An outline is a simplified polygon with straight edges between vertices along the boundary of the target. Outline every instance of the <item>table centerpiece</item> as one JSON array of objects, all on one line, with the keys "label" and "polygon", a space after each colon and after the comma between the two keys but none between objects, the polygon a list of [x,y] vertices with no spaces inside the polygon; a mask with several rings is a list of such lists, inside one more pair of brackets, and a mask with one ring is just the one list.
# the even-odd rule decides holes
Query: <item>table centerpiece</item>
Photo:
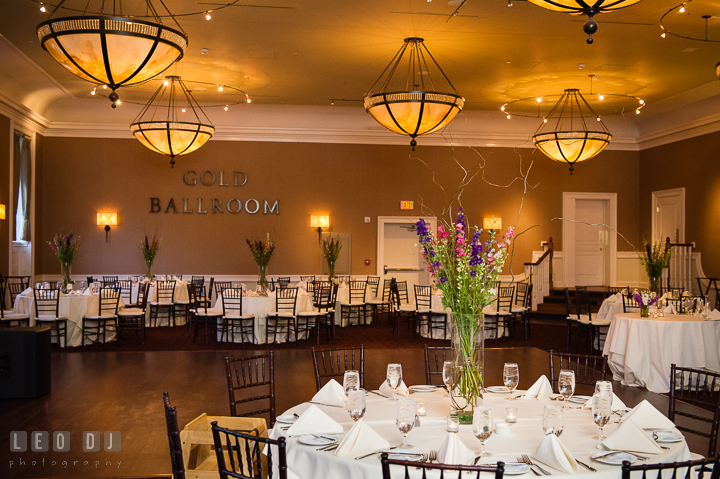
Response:
[{"label": "table centerpiece", "polygon": [[484,323],[483,308],[493,302],[496,293],[494,286],[503,268],[513,236],[513,227],[508,228],[501,241],[497,242],[495,230],[489,230],[489,239],[483,242],[481,238],[482,229],[474,225],[468,231],[464,210],[459,206],[456,218],[437,226],[437,234],[431,233],[426,222],[421,218],[415,225],[424,261],[438,289],[442,291],[442,305],[451,311],[451,333],[453,372],[453,383],[451,387],[451,415],[458,417],[463,425],[472,423],[474,409],[483,393],[484,339]]},{"label": "table centerpiece", "polygon": [[257,240],[252,241],[248,239],[245,239],[250,249],[254,259],[259,269],[259,277],[258,284],[264,294],[267,294],[268,287],[267,274],[267,267],[274,253],[276,247],[276,243],[270,239],[270,236],[268,232],[265,241]]},{"label": "table centerpiece", "polygon": [[644,267],[649,278],[650,290],[656,293],[660,293],[660,281],[662,274],[664,268],[668,267],[671,255],[671,251],[668,243],[663,244],[662,240],[651,244],[645,243],[645,252],[639,254],[639,258],[641,263]]},{"label": "table centerpiece", "polygon": [[649,317],[649,307],[658,303],[659,297],[655,292],[646,290],[639,292],[636,289],[633,294],[633,298],[640,307],[640,316],[644,318]]},{"label": "table centerpiece", "polygon": [[340,239],[336,239],[331,237],[323,240],[322,248],[323,254],[328,266],[328,279],[331,283],[335,276],[335,265],[340,253],[342,246]]},{"label": "table centerpiece", "polygon": [[62,281],[62,290],[65,291],[68,285],[72,282],[70,276],[70,271],[72,262],[80,244],[79,237],[74,235],[73,232],[67,235],[61,234],[55,234],[52,240],[47,242],[57,257],[61,265]]},{"label": "table centerpiece", "polygon": [[140,248],[144,258],[146,265],[146,276],[148,281],[152,281],[153,276],[151,272],[151,268],[160,246],[161,241],[154,236],[151,241],[146,234],[141,240]]}]

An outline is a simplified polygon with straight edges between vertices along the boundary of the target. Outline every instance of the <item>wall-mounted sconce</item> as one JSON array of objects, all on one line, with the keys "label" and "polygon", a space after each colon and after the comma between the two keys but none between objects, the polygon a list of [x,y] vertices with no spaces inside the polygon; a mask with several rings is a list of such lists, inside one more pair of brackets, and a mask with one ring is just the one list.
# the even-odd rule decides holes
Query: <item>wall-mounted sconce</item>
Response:
[{"label": "wall-mounted sconce", "polygon": [[483,229],[488,230],[498,230],[502,228],[502,219],[494,217],[483,217]]},{"label": "wall-mounted sconce", "polygon": [[6,218],[6,207],[4,204],[0,204],[0,220],[5,220]]},{"label": "wall-mounted sconce", "polygon": [[311,215],[311,227],[315,228],[318,233],[319,239],[319,244],[323,243],[322,242],[322,227],[329,228],[330,224],[330,215]]},{"label": "wall-mounted sconce", "polygon": [[109,238],[110,226],[117,226],[117,213],[112,213],[97,213],[97,225],[104,225],[104,229],[106,234],[106,243],[109,243]]}]

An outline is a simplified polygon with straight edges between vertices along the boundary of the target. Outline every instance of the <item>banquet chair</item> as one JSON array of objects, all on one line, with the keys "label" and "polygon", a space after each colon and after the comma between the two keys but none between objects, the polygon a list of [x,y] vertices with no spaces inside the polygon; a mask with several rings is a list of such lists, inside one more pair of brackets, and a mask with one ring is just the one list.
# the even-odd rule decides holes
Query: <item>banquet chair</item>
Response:
[{"label": "banquet chair", "polygon": [[117,316],[120,294],[112,288],[106,287],[100,290],[99,297],[98,314],[89,316],[85,315],[82,319],[82,344],[84,344],[86,338],[92,339],[93,334],[95,337],[95,346],[99,348],[100,338],[102,332],[103,343],[107,342],[107,332],[114,332],[117,334],[118,317]]},{"label": "banquet chair", "polygon": [[110,287],[115,286],[119,279],[118,276],[103,276],[102,285],[102,287]]},{"label": "banquet chair", "polygon": [[[666,478],[679,479],[720,479],[720,455],[714,458],[681,462],[663,463],[645,464],[633,466],[629,461],[623,461],[621,468],[621,479],[662,479]],[[650,471],[657,471],[657,474],[650,474]]]},{"label": "banquet chair", "polygon": [[264,354],[230,359],[229,357],[225,357],[225,370],[229,395],[230,415],[234,417],[255,417],[269,415],[268,425],[272,426],[276,420],[275,397],[274,368],[274,353],[271,351]]},{"label": "banquet chair", "polygon": [[305,276],[301,275],[300,278],[301,282],[310,283],[314,282],[315,281],[315,277],[314,275],[310,276]]},{"label": "banquet chair", "polygon": [[566,348],[569,352],[571,348],[572,336],[572,331],[575,330],[578,332],[578,346],[580,341],[580,333],[579,322],[577,318],[573,313],[573,303],[570,296],[569,288],[564,288],[565,303],[566,309],[567,335],[567,346]]},{"label": "banquet chair", "polygon": [[93,276],[88,276],[86,277],[87,281],[87,286],[89,287],[94,283],[96,282]]},{"label": "banquet chair", "polygon": [[425,373],[426,379],[426,384],[430,385],[434,384],[432,379],[439,376],[440,380],[439,384],[444,386],[443,375],[443,365],[445,361],[450,361],[452,357],[452,347],[430,347],[424,344]]},{"label": "banquet chair", "polygon": [[307,334],[306,339],[310,339],[311,333],[314,330],[316,334],[316,344],[320,343],[320,327],[326,329],[326,338],[330,340],[330,332],[332,332],[333,339],[335,339],[335,317],[334,312],[335,300],[337,293],[338,285],[332,285],[328,284],[321,288],[315,288],[313,291],[313,305],[314,309],[312,311],[298,312],[297,317],[297,321],[296,332],[298,339],[305,333]]},{"label": "banquet chair", "polygon": [[416,319],[417,327],[421,327],[423,324],[427,324],[430,339],[434,338],[433,332],[437,329],[442,329],[443,333],[440,339],[446,339],[447,335],[447,314],[440,311],[434,311],[432,308],[432,286],[414,285],[415,293]]},{"label": "banquet chair", "polygon": [[4,310],[7,309],[6,306],[7,279],[0,272],[0,309]]},{"label": "banquet chair", "polygon": [[[276,440],[219,427],[216,421],[211,422],[220,479],[272,479],[276,477],[280,479],[287,479],[286,438],[282,437]],[[267,469],[263,471],[264,457],[262,451],[267,450]],[[277,464],[277,476],[274,470],[275,461]],[[244,460],[247,456],[252,457],[251,461]],[[225,459],[228,455],[229,461]]]},{"label": "banquet chair", "polygon": [[197,276],[193,275],[191,278],[191,283],[196,286],[203,287],[204,285],[205,280],[204,276]]},{"label": "banquet chair", "polygon": [[[298,288],[286,288],[275,290],[276,308],[275,312],[268,314],[266,318],[266,343],[272,343],[276,342],[278,333],[287,333],[286,342],[290,341],[291,331],[297,340],[297,333],[295,313],[296,307]],[[272,341],[269,339],[272,332]]]},{"label": "banquet chair", "polygon": [[[390,295],[390,288],[391,280],[385,280],[382,292],[379,292],[380,280],[380,276],[368,276],[368,282],[373,299],[367,300],[366,303],[366,315],[370,315],[374,322],[380,319],[380,314],[384,313],[389,315],[391,306]],[[378,292],[382,293],[378,296]]]},{"label": "banquet chair", "polygon": [[501,286],[496,289],[495,311],[483,311],[484,319],[484,331],[495,331],[495,342],[499,339],[500,334],[499,332],[500,322],[502,321],[504,334],[508,329],[508,323],[509,319],[512,315],[511,311],[514,297],[515,287],[511,286],[503,287]]},{"label": "banquet chair", "polygon": [[[394,477],[401,477],[402,473],[391,474],[390,466],[401,466],[405,469],[403,477],[407,478],[410,477],[410,471],[414,469],[422,469],[422,476],[418,471],[417,476],[424,478],[429,477],[438,477],[448,479],[455,477],[458,479],[471,478],[480,479],[482,472],[494,474],[494,479],[502,479],[504,474],[504,462],[500,461],[492,465],[486,465],[474,466],[437,463],[434,464],[423,461],[411,461],[395,459],[389,459],[388,453],[382,452],[381,459],[382,474],[383,479],[391,479]],[[426,474],[426,471],[440,471],[439,476],[436,474],[432,476]]]},{"label": "banquet chair", "polygon": [[529,314],[532,308],[532,298],[533,284],[521,282],[517,284],[517,289],[513,306],[511,308],[511,313],[509,327],[512,331],[514,328],[514,323],[517,319],[522,322],[526,340],[529,336]]},{"label": "banquet chair", "polygon": [[640,313],[640,306],[630,292],[627,294],[623,294],[623,312],[625,313],[636,312]]},{"label": "banquet chair", "polygon": [[[668,418],[675,423],[675,415],[693,419],[694,423],[701,422],[711,423],[710,432],[699,431],[686,426],[676,425],[677,429],[683,431],[709,438],[707,457],[711,457],[717,454],[718,433],[720,425],[720,373],[702,369],[679,367],[672,363],[671,365]],[[714,413],[710,418],[684,412],[676,408],[676,401],[683,401]]]},{"label": "banquet chair", "polygon": [[367,325],[365,297],[367,288],[367,281],[352,281],[348,283],[349,291],[349,301],[341,303],[341,320],[342,324],[351,325],[350,321],[353,316],[357,318],[357,325],[364,324],[362,325]]},{"label": "banquet chair", "polygon": [[351,280],[350,275],[336,275],[335,277],[339,283],[343,283],[348,284],[350,281]]},{"label": "banquet chair", "polygon": [[242,308],[243,295],[241,288],[227,288],[223,291],[222,300],[223,309],[222,326],[220,337],[220,341],[229,341],[234,343],[236,333],[240,334],[241,343],[245,343],[248,335],[250,344],[255,342],[254,326],[255,322],[255,315],[248,313],[243,313]]},{"label": "banquet chair", "polygon": [[[360,379],[360,388],[364,388],[364,346],[362,343],[359,347],[353,348],[339,348],[321,349],[311,348],[311,353],[313,364],[317,391],[319,391],[326,382],[324,379],[339,378],[341,384],[346,370],[358,370]],[[322,372],[320,372],[320,365],[322,365]]]},{"label": "banquet chair", "polygon": [[607,286],[607,291],[608,295],[613,295],[618,293],[625,294],[630,291],[630,288],[626,286]]},{"label": "banquet chair", "polygon": [[150,303],[150,323],[151,327],[156,327],[158,324],[158,319],[162,312],[168,317],[168,326],[175,326],[174,316],[175,304],[174,306],[175,282],[174,280],[172,281],[157,281],[156,286],[156,300]]},{"label": "banquet chair", "polygon": [[[595,353],[595,341],[597,338],[598,344],[598,349],[602,350],[604,341],[608,330],[612,320],[606,319],[599,320],[597,319],[593,320],[593,315],[591,307],[591,297],[589,292],[581,290],[575,292],[575,301],[577,316],[580,328],[585,330],[589,333],[590,345],[589,351],[591,355]],[[578,349],[580,340],[578,338]]]},{"label": "banquet chair", "polygon": [[[208,344],[209,333],[211,329],[211,325],[216,329],[218,320],[223,316],[223,312],[208,308],[208,301],[203,301],[199,299],[205,297],[205,291],[204,287],[197,289],[192,284],[188,284],[189,304],[189,332],[193,339],[193,344],[198,336],[198,332],[201,322],[204,326],[205,330],[205,344]],[[193,332],[193,324],[194,326],[194,335]]]},{"label": "banquet chair", "polygon": [[121,298],[122,298],[125,305],[128,306],[132,304],[132,282],[129,280],[118,280],[115,284],[116,288],[120,293]]},{"label": "banquet chair", "polygon": [[[575,381],[576,385],[583,385],[592,386],[593,390],[597,381],[605,381],[608,355],[599,356],[565,353],[561,353],[550,350],[549,355],[550,364],[549,377],[553,391],[557,391],[559,371],[565,369],[573,370],[575,374]],[[557,369],[555,361],[557,358]]]},{"label": "banquet chair", "polygon": [[36,321],[37,326],[51,326],[51,340],[54,332],[57,339],[58,347],[67,347],[67,324],[68,318],[64,316],[59,316],[59,306],[60,292],[57,290],[43,290],[33,289]]},{"label": "banquet chair", "polygon": [[29,327],[29,316],[26,314],[16,313],[12,310],[5,311],[7,310],[0,309],[0,327]]},{"label": "banquet chair", "polygon": [[[221,297],[224,290],[228,288],[232,288],[232,282],[228,281],[214,281],[214,289],[216,296],[215,295],[216,300]],[[212,291],[210,288],[208,291],[208,301],[211,301]],[[211,278],[211,283],[213,282],[213,278]]]},{"label": "banquet chair", "polygon": [[17,296],[21,294],[27,287],[24,283],[20,282],[12,281],[8,278],[7,288],[9,292],[10,298],[10,308],[14,307]]},{"label": "banquet chair", "polygon": [[278,288],[283,289],[289,287],[290,281],[290,277],[279,277],[278,276],[277,281]]},{"label": "banquet chair", "polygon": [[149,283],[138,283],[138,295],[139,303],[133,307],[127,307],[118,311],[118,336],[121,336],[122,330],[135,330],[136,337],[140,331],[142,338],[142,343],[144,343],[146,336],[146,323],[145,325],[148,292],[150,285]]},{"label": "banquet chair", "polygon": [[413,338],[417,334],[416,318],[416,308],[412,305],[408,304],[407,297],[407,289],[404,290],[405,302],[403,302],[403,296],[399,286],[399,282],[393,280],[391,284],[391,294],[392,306],[391,313],[393,328],[393,333],[400,337],[400,328],[403,323],[407,323],[408,329],[412,329]]},{"label": "banquet chair", "polygon": [[165,413],[166,426],[168,437],[172,468],[173,479],[185,479],[186,477],[183,457],[183,453],[176,408],[171,406],[168,392],[163,392],[163,399]]}]

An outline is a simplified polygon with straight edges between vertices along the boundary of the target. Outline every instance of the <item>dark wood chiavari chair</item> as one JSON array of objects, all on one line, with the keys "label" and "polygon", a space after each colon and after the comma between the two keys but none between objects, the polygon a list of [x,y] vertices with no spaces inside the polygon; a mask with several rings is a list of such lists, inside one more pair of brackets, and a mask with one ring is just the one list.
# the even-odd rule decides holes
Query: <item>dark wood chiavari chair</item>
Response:
[{"label": "dark wood chiavari chair", "polygon": [[115,289],[118,290],[123,301],[124,305],[129,306],[133,304],[132,299],[132,284],[131,280],[117,280],[115,284]]},{"label": "dark wood chiavari chair", "polygon": [[27,287],[24,282],[12,281],[10,276],[7,281],[7,288],[9,292],[10,298],[10,308],[14,307],[17,296],[21,294]]},{"label": "dark wood chiavari chair", "polygon": [[605,380],[607,369],[607,355],[597,356],[567,353],[560,353],[549,350],[549,356],[550,364],[549,377],[553,391],[557,390],[558,379],[560,370],[566,369],[573,370],[575,374],[575,383],[578,385],[585,385],[594,387],[596,382]]},{"label": "dark wood chiavari chair", "polygon": [[[221,297],[224,290],[228,288],[232,288],[232,282],[228,281],[214,281],[214,288],[216,296],[216,300]],[[210,297],[212,295],[212,291],[208,289]]]},{"label": "dark wood chiavari chair", "polygon": [[426,478],[428,476],[425,471],[440,471],[438,477],[449,479],[456,475],[451,473],[457,472],[457,479],[470,478],[480,479],[482,472],[489,473],[493,473],[495,479],[502,479],[504,474],[504,462],[500,461],[496,465],[472,466],[458,465],[412,461],[389,459],[388,453],[381,453],[381,463],[383,479],[392,479],[392,477],[400,477],[400,474],[391,474],[390,466],[400,466],[404,468],[404,477],[409,479],[411,470],[416,469],[421,469],[423,474],[419,477]]},{"label": "dark wood chiavari chair", "polygon": [[241,288],[227,288],[223,290],[222,299],[223,310],[222,323],[223,321],[220,340],[235,342],[235,337],[236,333],[240,333],[240,339],[243,344],[246,342],[246,337],[249,337],[249,342],[254,344],[255,336],[254,332],[255,320],[255,315],[248,313],[243,313],[242,308],[243,296]]},{"label": "dark wood chiavari chair", "polygon": [[442,335],[440,339],[446,339],[447,333],[447,315],[443,312],[436,311],[432,310],[432,286],[414,285],[415,293],[416,317],[417,326],[421,328],[423,324],[427,325],[430,338],[433,339],[435,330],[442,330]]},{"label": "dark wood chiavari chair", "polygon": [[97,349],[100,342],[100,335],[102,334],[103,343],[107,342],[107,332],[117,332],[118,319],[117,314],[120,296],[119,292],[112,288],[106,287],[100,289],[98,311],[98,315],[87,315],[82,318],[82,331],[83,345],[86,339],[92,340],[93,334],[95,337],[94,341]]},{"label": "dark wood chiavari chair", "polygon": [[148,291],[151,284],[148,283],[138,283],[138,295],[139,303],[134,307],[127,307],[118,311],[118,335],[121,335],[123,330],[128,330],[135,331],[136,336],[141,333],[143,344],[146,338],[146,324],[145,326]]},{"label": "dark wood chiavari chair", "polygon": [[[311,348],[311,354],[313,363],[317,392],[321,389],[324,384],[323,380],[333,378],[343,378],[345,370],[355,370],[359,371],[360,381],[360,388],[364,388],[364,345],[361,344],[358,348],[334,348],[318,350]],[[322,372],[319,370],[322,365]]]},{"label": "dark wood chiavari chair", "polygon": [[172,280],[173,281],[156,281],[156,300],[150,303],[150,322],[151,326],[156,327],[158,324],[158,320],[161,315],[167,315],[168,321],[168,326],[175,326],[174,314],[175,308],[174,302],[176,281]]},{"label": "dark wood chiavari chair", "polygon": [[495,331],[495,342],[499,339],[500,334],[499,330],[501,320],[504,332],[508,332],[508,321],[512,314],[511,309],[512,309],[515,287],[509,286],[503,287],[501,286],[496,289],[495,311],[491,311],[483,312],[485,318],[484,325],[485,331]]},{"label": "dark wood chiavari chair", "polygon": [[[452,357],[452,347],[430,347],[424,344],[425,373],[426,377],[426,384],[430,385],[435,384],[445,385],[442,379],[443,375],[443,365],[445,361],[450,361]],[[440,377],[440,383],[433,383],[433,377]]]},{"label": "dark wood chiavari chair", "polygon": [[[274,424],[276,416],[275,403],[274,362],[273,351],[264,354],[230,359],[225,356],[226,376],[229,394],[230,415],[236,417],[243,417],[269,415],[269,425]],[[248,397],[243,396],[247,391],[254,396]]]},{"label": "dark wood chiavari chair", "polygon": [[43,290],[33,289],[36,320],[38,326],[51,326],[51,339],[54,334],[57,339],[57,343],[59,347],[67,347],[67,324],[68,318],[59,315],[59,304],[60,292],[57,290]]},{"label": "dark wood chiavari chair", "polygon": [[517,320],[521,321],[524,329],[525,339],[528,339],[529,335],[529,314],[532,308],[532,299],[533,285],[528,283],[520,282],[517,286],[514,305],[511,309],[510,326],[511,330],[514,326],[514,322]]},{"label": "dark wood chiavari chair", "polygon": [[[624,461],[621,467],[622,479],[649,479],[649,477],[656,479],[672,478],[673,479],[720,479],[720,456],[714,458],[691,461],[667,463],[645,464],[634,466],[628,461]],[[649,476],[649,471],[658,471],[655,475]]]},{"label": "dark wood chiavari chair", "polygon": [[[275,440],[219,427],[216,421],[211,422],[220,479],[272,479],[276,477],[280,479],[287,479],[287,464],[285,436]],[[276,461],[278,472],[275,477],[274,467]],[[263,455],[262,450],[267,450],[267,456]],[[264,465],[266,456],[267,466]],[[252,460],[247,460],[248,456]]]},{"label": "dark wood chiavari chair", "polygon": [[[612,320],[604,319],[600,320],[596,318],[594,320],[591,305],[591,298],[590,293],[586,290],[580,290],[575,292],[575,303],[577,316],[580,328],[588,331],[590,340],[589,350],[591,355],[595,353],[595,343],[597,339],[599,350],[602,350],[602,345]],[[580,341],[578,339],[578,349]]]},{"label": "dark wood chiavari chair", "polygon": [[189,303],[189,332],[193,339],[193,343],[196,340],[201,322],[205,329],[205,344],[208,344],[209,337],[212,330],[217,328],[217,322],[223,315],[223,311],[217,311],[208,307],[208,302],[199,300],[205,296],[205,291],[204,287],[197,289],[192,284],[188,284]]},{"label": "dark wood chiavari chair", "polygon": [[176,408],[171,406],[168,392],[163,392],[163,399],[167,432],[168,436],[173,478],[176,479],[186,479],[183,454]]},{"label": "dark wood chiavari chair", "polygon": [[367,325],[365,310],[366,306],[365,299],[367,288],[367,281],[352,281],[348,283],[349,291],[349,301],[341,303],[341,320],[343,324],[350,325],[351,318],[355,317],[358,325],[362,324]]},{"label": "dark wood chiavari chair", "polygon": [[[276,342],[278,333],[286,333],[286,342],[290,342],[291,333],[293,333],[295,339],[297,339],[297,327],[295,315],[298,288],[286,288],[275,290],[276,308],[275,312],[268,314],[266,318],[266,343],[272,343]],[[269,339],[272,333],[272,340]]]},{"label": "dark wood chiavari chair", "polygon": [[119,277],[117,276],[103,276],[102,283],[102,287],[111,287],[115,286],[119,279]]},{"label": "dark wood chiavari chair", "polygon": [[398,282],[393,280],[391,283],[392,313],[393,333],[400,337],[400,328],[403,323],[407,323],[408,329],[412,330],[413,337],[417,334],[416,319],[416,310],[413,306],[408,304],[407,295],[407,289],[401,290],[399,284],[407,282]]}]

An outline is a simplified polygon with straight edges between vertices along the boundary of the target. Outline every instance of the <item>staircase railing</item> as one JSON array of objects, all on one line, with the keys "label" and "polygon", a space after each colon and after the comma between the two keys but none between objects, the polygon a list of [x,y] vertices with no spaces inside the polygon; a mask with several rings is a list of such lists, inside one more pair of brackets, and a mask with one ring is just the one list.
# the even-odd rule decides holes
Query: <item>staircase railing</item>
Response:
[{"label": "staircase railing", "polygon": [[536,261],[531,263],[524,263],[524,267],[525,279],[528,283],[533,285],[532,292],[532,309],[536,310],[538,304],[544,302],[544,297],[549,295],[552,288],[553,276],[552,267],[552,263],[554,247],[552,238],[549,238],[545,251],[541,257]]}]

